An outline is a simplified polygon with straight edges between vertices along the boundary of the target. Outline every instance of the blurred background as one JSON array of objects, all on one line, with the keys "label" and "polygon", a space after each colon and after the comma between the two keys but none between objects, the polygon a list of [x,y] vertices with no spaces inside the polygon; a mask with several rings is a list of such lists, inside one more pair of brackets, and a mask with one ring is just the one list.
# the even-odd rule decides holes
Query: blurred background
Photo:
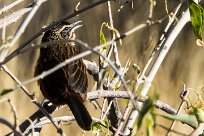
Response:
[{"label": "blurred background", "polygon": [[[204,81],[202,74],[204,71],[204,61],[202,57],[204,53],[204,48],[196,45],[191,25],[189,23],[184,28],[176,39],[161,66],[154,80],[151,88],[149,92],[150,96],[156,92],[160,95],[159,100],[164,102],[175,108],[178,108],[180,101],[180,94],[183,89],[183,83],[187,87],[192,88],[197,91],[202,95],[204,95],[200,88],[203,87]],[[122,66],[124,66],[128,59],[139,66],[142,71],[151,53],[168,22],[168,19],[161,23],[142,29],[127,37],[123,41],[123,45],[118,47],[119,55]],[[55,20],[57,20],[73,11],[77,4],[80,2],[79,9],[94,2],[96,0],[76,0],[72,1],[68,0],[48,0],[42,4],[23,34],[14,47],[9,51],[11,52],[17,48],[35,33],[39,31],[44,26]],[[128,3],[118,12],[122,4],[111,2],[114,25],[117,30],[122,34],[140,24],[145,23],[148,17],[149,13],[150,0],[140,1],[133,0],[133,3]],[[92,47],[99,45],[99,33],[102,22],[109,22],[107,7],[107,3],[105,3],[82,13],[76,17],[70,19],[69,22],[73,22],[79,20],[83,21],[83,26],[77,32],[77,38],[89,44]],[[6,64],[11,71],[20,81],[24,81],[33,77],[34,68],[39,51],[38,49],[17,56]],[[14,105],[16,109],[18,119],[18,123],[20,123],[27,119],[37,108],[23,92],[21,89],[15,91],[4,96],[3,98],[9,98]],[[83,131],[73,122],[69,123],[62,123],[63,131],[69,136],[82,135]],[[165,9],[165,5],[164,1],[156,0],[156,4],[154,8],[152,20],[156,20],[167,16]],[[0,89],[11,88],[16,86],[16,84],[4,71],[0,71]],[[0,102],[0,117],[12,122],[13,122],[13,114],[7,102]],[[6,37],[13,36],[23,20],[27,16],[25,16],[13,24],[9,25],[6,29]],[[58,135],[55,128],[51,125],[44,125],[41,135],[43,136],[50,135]],[[40,102],[43,98],[36,82],[27,85],[30,91],[35,92],[37,98]],[[25,7],[33,1],[30,0],[26,0],[10,11],[0,15],[1,19],[5,16],[10,14],[21,8]],[[188,134],[193,130],[185,124],[177,123],[174,130]],[[85,104],[93,117],[99,118],[100,110],[95,110],[93,105],[87,102]],[[124,78],[127,80],[135,80],[137,75],[133,69],[130,69]],[[69,109],[66,107],[56,112],[51,116],[60,116],[70,114]],[[171,12],[180,2],[176,0],[172,0],[168,2],[168,8]],[[157,120],[159,124],[162,124],[168,128],[170,125],[171,121],[158,117]],[[0,136],[6,134],[11,131],[0,123]],[[159,127],[156,127],[155,135],[165,135],[167,131]],[[0,8],[13,2],[13,0],[0,0]],[[98,62],[98,56],[93,54],[86,57],[85,59]],[[89,78],[89,91],[92,88],[94,83],[91,75]],[[42,36],[32,42],[32,44],[37,45],[39,44]],[[105,31],[108,41],[111,37],[109,31]],[[197,99],[195,93],[192,93],[191,100]],[[123,107],[125,103],[122,99],[119,104]],[[140,130],[137,134],[145,134],[144,130]],[[0,31],[0,38],[2,34],[2,28]],[[2,45],[2,41],[0,39],[0,45]],[[91,135],[91,133],[86,133],[87,135]],[[183,9],[185,9],[185,3]]]}]

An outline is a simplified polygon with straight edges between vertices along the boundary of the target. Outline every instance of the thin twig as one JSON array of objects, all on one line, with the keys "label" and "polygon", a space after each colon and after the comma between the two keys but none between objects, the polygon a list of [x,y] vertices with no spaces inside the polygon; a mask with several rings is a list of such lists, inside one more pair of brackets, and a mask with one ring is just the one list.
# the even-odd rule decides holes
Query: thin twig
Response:
[{"label": "thin twig", "polygon": [[150,4],[149,13],[148,19],[152,19],[154,6],[156,1],[154,0],[150,0]]},{"label": "thin twig", "polygon": [[119,70],[121,69],[119,69],[108,59],[107,58],[107,57],[103,55],[95,50],[94,50],[87,45],[87,44],[80,41],[76,41],[81,45],[91,51],[91,52],[96,54],[100,56],[107,62],[108,62],[108,63],[117,74],[119,77],[125,88],[127,92],[130,97],[130,99],[132,103],[134,108],[137,109],[137,105],[135,101],[134,102],[134,98],[131,91],[130,91],[125,79],[124,79],[122,71]]},{"label": "thin twig", "polygon": [[14,126],[9,122],[6,120],[2,118],[0,118],[0,123],[5,125],[11,129],[13,131],[16,136],[22,136],[22,133],[16,130],[15,126]]},{"label": "thin twig", "polygon": [[[75,120],[74,116],[60,116],[62,117],[57,117],[53,118],[54,122],[67,122],[74,121]],[[43,120],[40,122],[34,125],[34,129],[36,129],[40,128],[44,125],[52,123],[49,121],[51,120],[46,119],[44,120]],[[92,117],[92,119],[96,122],[100,122],[100,119]],[[33,129],[30,127],[27,129],[30,131]]]},{"label": "thin twig", "polygon": [[12,113],[13,111],[14,124],[15,129],[17,129],[17,118],[16,111],[14,106],[11,102],[9,98],[8,101],[8,102],[11,108]]},{"label": "thin twig", "polygon": [[[109,108],[110,110],[108,116],[107,116],[110,121],[111,126],[115,127],[116,129],[118,126],[118,124],[121,117],[121,112],[120,112],[118,104],[117,99],[113,99],[109,98],[106,100],[108,100],[108,104],[110,108]],[[111,30],[112,28],[111,33],[112,40],[113,39],[117,38],[116,37],[116,35],[114,31],[112,30],[114,29],[112,13],[111,5],[110,1],[107,2],[108,10],[109,19]],[[115,65],[121,72],[121,66],[118,54],[116,42],[113,42],[110,48],[113,48],[113,54],[115,61]],[[117,74],[115,74],[114,78],[110,82],[108,86],[109,89],[110,87],[114,92],[115,88],[115,83],[119,82]],[[109,53],[111,53],[110,51]],[[111,87],[110,86],[111,84]],[[111,105],[111,108],[110,106]]]},{"label": "thin twig", "polygon": [[[13,80],[19,84],[21,84],[21,83],[13,73],[11,72],[10,71],[7,66],[3,65],[2,68],[6,74],[8,74]],[[22,85],[21,88],[24,92],[31,100],[36,99],[34,97],[31,93],[26,87]]]},{"label": "thin twig", "polygon": [[[6,27],[12,24],[12,23],[16,23],[22,16],[23,18],[23,14],[24,15],[29,12],[30,12],[32,8],[24,8],[20,9],[4,17],[5,18],[0,19],[0,29],[4,27]],[[1,46],[8,46],[9,43],[5,44]]]},{"label": "thin twig", "polygon": [[15,128],[15,130],[19,130],[19,128],[17,126],[17,118],[16,111],[14,106],[10,100],[11,99],[5,98],[1,99],[0,98],[0,102],[6,102],[4,101],[8,102],[9,106],[10,106],[11,110],[13,113],[14,123],[13,124],[13,128]]},{"label": "thin twig", "polygon": [[157,51],[160,50],[161,45],[163,44],[166,39],[166,36],[171,29],[170,29],[173,25],[175,20],[175,16],[177,15],[180,8],[181,8],[181,4],[179,4],[176,9],[173,16],[169,21],[165,29],[164,30],[164,31],[159,40],[155,48],[152,52],[152,54],[151,54],[149,59],[144,68],[141,74],[140,73],[138,80],[137,78],[137,82],[134,88],[134,92],[135,94],[139,86],[143,81],[145,78],[145,74],[150,66],[151,62],[152,62]]},{"label": "thin twig", "polygon": [[0,10],[0,14],[1,14],[5,12],[19,4],[25,0],[18,0],[13,2],[9,5],[5,6],[1,9]]},{"label": "thin twig", "polygon": [[[184,86],[181,96],[180,94],[181,98],[181,102],[177,111],[176,115],[180,114],[180,113],[184,106],[184,104],[186,101],[186,99],[189,93],[189,90],[186,90],[185,83]],[[175,125],[176,121],[174,120],[171,125],[167,132],[166,136],[170,136],[171,131]]]}]

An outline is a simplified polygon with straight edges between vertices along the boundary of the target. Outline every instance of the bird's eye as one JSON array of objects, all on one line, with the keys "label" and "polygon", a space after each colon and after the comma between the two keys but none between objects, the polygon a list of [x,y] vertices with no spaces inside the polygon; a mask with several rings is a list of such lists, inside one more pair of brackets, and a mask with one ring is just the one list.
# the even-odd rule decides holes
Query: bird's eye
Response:
[{"label": "bird's eye", "polygon": [[66,27],[65,26],[64,30],[68,30],[70,28]]}]

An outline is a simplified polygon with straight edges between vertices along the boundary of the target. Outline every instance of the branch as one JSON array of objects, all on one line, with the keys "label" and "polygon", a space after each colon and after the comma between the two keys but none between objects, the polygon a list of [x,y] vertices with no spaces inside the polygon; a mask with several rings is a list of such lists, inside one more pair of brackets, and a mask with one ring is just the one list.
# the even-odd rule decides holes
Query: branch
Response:
[{"label": "branch", "polygon": [[[130,99],[130,97],[127,92],[128,91],[118,91],[102,90],[95,90],[97,91],[88,92],[87,95],[87,100],[91,100],[103,98],[117,98]],[[155,107],[164,111],[170,114],[176,114],[176,110],[167,104],[162,102],[158,100],[157,99],[154,103],[154,105]],[[134,99],[144,103],[148,99],[150,98],[147,96],[134,96]]]},{"label": "branch", "polygon": [[15,1],[9,5],[4,7],[0,9],[0,14],[1,14],[5,12],[14,7],[20,3],[24,1],[25,0],[19,0]]},{"label": "branch", "polygon": [[[126,91],[119,91],[101,90],[95,90],[97,91],[92,91],[87,93],[87,100],[94,100],[104,98],[115,98],[130,99],[130,97]],[[34,121],[37,120],[36,124],[33,126],[38,127],[43,125],[41,124],[45,124],[51,122],[47,120],[39,122],[41,118],[43,118],[45,115],[42,113],[41,108],[34,113],[34,114],[29,117],[29,119],[24,121],[19,127],[22,132],[27,133],[25,132],[26,128],[28,132],[29,129],[27,129],[33,127],[31,126],[30,125],[30,119],[32,122],[36,122]],[[154,105],[155,107],[164,111],[170,114],[176,114],[176,110],[167,104],[158,100],[155,100]],[[51,104],[47,101],[45,101],[43,105],[43,106],[47,111],[50,114],[55,111],[56,107],[56,106]],[[144,103],[150,97],[144,96],[139,96],[141,97],[134,96],[134,99]],[[63,119],[67,121],[75,120],[74,119],[73,117],[67,117]],[[56,119],[53,119],[54,122],[56,122]],[[59,117],[58,119],[60,119]]]},{"label": "branch", "polygon": [[[111,126],[115,127],[116,129],[118,126],[118,124],[121,117],[122,116],[118,105],[117,99],[110,98],[106,99],[108,100],[108,105],[110,105],[110,107],[109,112],[107,117],[110,121]],[[113,42],[110,48],[113,50],[114,60],[115,58],[115,66],[122,71],[120,61],[118,55],[117,47],[116,42]],[[107,3],[108,9],[109,20],[111,29],[112,39],[115,39],[116,37],[116,33],[115,35],[114,28],[112,14],[111,4],[109,0]],[[118,75],[115,71],[115,75],[114,78],[110,82],[107,87],[112,89],[110,90],[114,91],[115,89],[115,83],[120,82],[119,79]],[[112,51],[109,51],[109,52],[111,55]]]},{"label": "branch", "polygon": [[193,131],[190,135],[191,136],[202,136],[203,135],[204,127],[204,123],[200,123],[198,127],[194,130]]},{"label": "branch", "polygon": [[[178,35],[187,22],[191,21],[190,20],[189,10],[187,9],[182,15],[182,16],[176,25],[170,33],[166,40],[162,43],[162,48],[157,58],[150,71],[148,76],[145,79],[143,87],[141,93],[141,95],[145,96],[147,93],[151,85],[151,83],[156,74],[158,70],[161,65],[161,64],[169,50],[171,46],[175,39]],[[125,134],[130,134],[130,129],[128,128],[132,128],[136,119],[138,115],[138,113],[137,111],[133,111],[130,116],[131,120],[128,121],[128,123],[125,128],[124,131]],[[140,107],[142,106],[141,104]],[[172,19],[174,19],[173,17]]]},{"label": "branch", "polygon": [[[189,95],[189,90],[187,89],[186,91],[185,84],[182,92],[180,96],[181,98],[181,102],[178,109],[176,113],[176,115],[180,114],[181,111],[184,107],[184,103],[186,102],[187,98],[188,96],[189,98],[188,93]],[[170,136],[171,131],[175,125],[176,121],[174,120],[171,125],[167,132],[166,136]]]}]

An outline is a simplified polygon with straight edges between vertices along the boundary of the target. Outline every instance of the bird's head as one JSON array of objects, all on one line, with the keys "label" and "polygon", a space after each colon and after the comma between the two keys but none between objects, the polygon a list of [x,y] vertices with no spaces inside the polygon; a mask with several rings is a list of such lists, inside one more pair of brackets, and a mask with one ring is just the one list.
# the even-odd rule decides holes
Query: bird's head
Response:
[{"label": "bird's head", "polygon": [[53,40],[59,40],[68,39],[75,40],[76,36],[75,34],[75,30],[81,27],[82,26],[81,22],[83,21],[78,21],[71,24],[65,21],[64,21],[47,32],[44,34],[46,35],[46,33],[49,33],[48,35],[50,36],[48,37],[47,37],[50,41]]}]

